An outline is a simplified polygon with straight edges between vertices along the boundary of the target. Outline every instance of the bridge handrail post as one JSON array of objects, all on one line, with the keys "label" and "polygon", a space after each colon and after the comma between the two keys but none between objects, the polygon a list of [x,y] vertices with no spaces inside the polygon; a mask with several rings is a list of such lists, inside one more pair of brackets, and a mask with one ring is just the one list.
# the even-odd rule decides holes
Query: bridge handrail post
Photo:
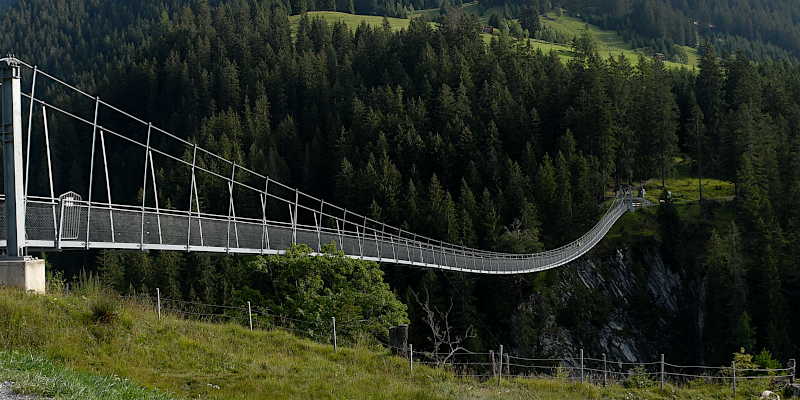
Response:
[{"label": "bridge handrail post", "polygon": [[299,189],[295,188],[294,215],[292,222],[292,231],[293,229],[292,237],[292,244],[295,245],[297,244],[297,233],[298,215],[299,193]]},{"label": "bridge handrail post", "polygon": [[194,195],[196,207],[197,208],[198,224],[200,239],[201,246],[204,246],[204,234],[201,214],[199,200],[199,190],[196,181],[195,177],[193,181],[195,188]]},{"label": "bridge handrail post", "polygon": [[423,250],[422,246],[422,242],[417,240],[417,236],[418,235],[414,234],[412,241],[416,242],[419,247],[420,253],[420,262],[421,264],[425,264]]},{"label": "bridge handrail post", "polygon": [[150,141],[152,129],[152,123],[148,122],[147,136],[146,140],[145,153],[143,172],[142,199],[141,212],[141,227],[140,246],[140,250],[144,250],[144,223],[145,211],[146,197],[147,187],[146,183],[148,166],[148,160],[150,152]]},{"label": "bridge handrail post", "polygon": [[264,245],[268,249],[270,249],[269,233],[267,225],[267,216],[268,194],[269,184],[270,178],[266,177],[264,193],[261,197],[262,205],[262,224],[261,253],[264,254]]},{"label": "bridge handrail post", "polygon": [[101,128],[99,131],[104,168],[105,174],[105,178],[107,193],[110,226],[112,243],[116,242],[115,241],[115,232],[113,215],[110,185],[109,173],[104,136],[103,130]]},{"label": "bridge handrail post", "polygon": [[[233,214],[233,184],[235,176],[236,164],[234,161],[232,165],[231,177],[228,182],[229,200],[229,207],[227,219],[226,238],[226,252],[230,253],[230,234],[231,218]],[[237,236],[237,243],[238,241],[238,234]]]},{"label": "bridge handrail post", "polygon": [[[54,191],[52,167],[49,134],[49,130],[46,112],[46,108],[42,105],[42,111],[44,131],[46,153],[48,169],[48,174],[50,195],[52,204],[52,211],[54,235],[54,242],[58,233],[55,231],[58,229],[57,224],[56,207]],[[33,102],[33,96],[31,96],[31,105]],[[36,68],[35,66],[34,75],[36,72]],[[27,177],[26,182],[27,184]]]},{"label": "bridge handrail post", "polygon": [[339,222],[340,222],[338,219],[336,220],[337,232],[339,239],[340,246],[340,250],[344,251],[343,240],[343,231],[346,227],[345,225],[346,221],[346,217],[347,211],[345,208],[343,211],[343,216],[341,222],[341,229]]},{"label": "bridge handrail post", "polygon": [[[190,188],[189,199],[187,231],[187,241],[186,248],[188,252],[191,244],[191,233],[192,211],[192,200],[194,194],[195,182],[195,170],[196,164],[197,144],[194,144],[193,149],[192,161],[191,165]],[[199,216],[199,203],[198,205],[198,218]]]},{"label": "bridge handrail post", "polygon": [[148,151],[150,164],[150,168],[151,178],[153,185],[153,194],[155,205],[157,225],[159,238],[159,244],[163,244],[162,231],[160,221],[160,212],[158,196],[158,192],[153,159],[152,152]]},{"label": "bridge handrail post", "polygon": [[90,161],[90,167],[88,191],[88,205],[87,212],[86,235],[85,248],[88,249],[90,245],[90,224],[92,204],[93,175],[95,151],[95,145],[97,133],[97,121],[98,117],[100,100],[99,96],[95,96],[95,104],[94,117],[92,127],[92,141]]},{"label": "bridge handrail post", "polygon": [[65,203],[64,201],[60,199],[60,208],[61,210],[59,220],[59,224],[57,234],[57,244],[56,248],[61,250],[62,234],[63,230],[64,212]]},{"label": "bridge handrail post", "polygon": [[[372,228],[375,240],[376,248],[377,255],[379,260],[383,259],[382,258],[381,253],[380,244],[377,233],[378,233],[376,229]],[[381,239],[382,241],[382,236]]]},{"label": "bridge handrail post", "polygon": [[[388,236],[390,240],[392,251],[393,258],[395,262],[398,262],[397,253],[395,245],[394,236],[393,234],[389,234]],[[386,223],[382,224],[382,235],[385,239],[385,233]]]},{"label": "bridge handrail post", "polygon": [[320,202],[319,221],[317,223],[316,218],[316,213],[315,216],[315,222],[317,230],[318,248],[319,251],[322,252],[321,237],[321,229],[323,218],[323,214],[325,202],[322,198]]},{"label": "bridge handrail post", "polygon": [[364,255],[364,251],[363,247],[366,243],[365,244],[366,238],[367,222],[367,218],[365,215],[363,218],[362,229],[362,231],[360,241],[360,251],[362,259],[363,259]]},{"label": "bridge handrail post", "polygon": [[29,113],[28,117],[27,136],[27,140],[25,162],[24,193],[26,200],[28,195],[29,172],[30,160],[30,152],[32,132],[32,123],[35,93],[38,70],[38,66],[34,66],[33,71],[31,88],[30,93]]}]

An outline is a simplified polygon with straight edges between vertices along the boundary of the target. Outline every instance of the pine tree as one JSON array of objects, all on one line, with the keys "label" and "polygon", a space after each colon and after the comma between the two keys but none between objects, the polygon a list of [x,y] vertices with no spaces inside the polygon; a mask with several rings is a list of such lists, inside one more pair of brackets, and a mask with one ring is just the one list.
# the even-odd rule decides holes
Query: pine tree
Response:
[{"label": "pine tree", "polygon": [[[725,83],[723,70],[711,44],[707,42],[701,47],[700,72],[696,81],[697,102],[700,107],[704,117],[704,121],[710,141],[711,148],[720,148],[721,142],[720,128],[723,121],[725,108],[724,99],[724,87]],[[714,173],[724,173],[725,170],[720,161],[715,155],[716,152],[709,152],[709,169]]]},{"label": "pine tree", "polygon": [[407,229],[418,226],[419,216],[417,191],[413,180],[410,178],[406,188],[403,204],[404,213],[403,217],[405,222],[404,224]]},{"label": "pine tree", "polygon": [[687,129],[691,134],[690,142],[694,150],[696,173],[698,177],[698,185],[699,201],[702,206],[703,200],[703,161],[705,157],[704,152],[707,146],[706,144],[705,129],[703,122],[704,117],[698,104],[694,100],[694,96],[690,100],[690,105],[691,109],[689,119],[687,122]]},{"label": "pine tree", "polygon": [[556,181],[556,172],[549,155],[545,155],[542,160],[538,169],[535,181],[535,186],[534,191],[536,198],[538,209],[543,210],[545,217],[545,223],[546,231],[549,231],[558,224],[554,217],[556,211],[557,203],[556,199],[558,187]]},{"label": "pine tree", "polygon": [[103,250],[98,254],[96,262],[98,266],[98,271],[101,281],[106,285],[122,293],[129,287],[128,282],[126,279],[126,274],[119,251],[110,250]]},{"label": "pine tree", "polygon": [[500,220],[488,189],[484,189],[481,201],[481,213],[482,237],[481,244],[483,248],[493,249],[497,242],[500,230]]}]

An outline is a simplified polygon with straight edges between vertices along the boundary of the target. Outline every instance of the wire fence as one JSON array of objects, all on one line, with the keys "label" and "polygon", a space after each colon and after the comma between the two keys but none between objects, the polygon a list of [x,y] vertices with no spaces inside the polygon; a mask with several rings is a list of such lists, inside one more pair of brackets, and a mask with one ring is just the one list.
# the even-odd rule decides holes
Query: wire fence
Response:
[{"label": "wire fence", "polygon": [[[796,359],[790,359],[784,368],[758,368],[737,366],[735,362],[728,366],[681,365],[666,362],[663,353],[659,361],[635,362],[608,359],[604,353],[599,357],[588,357],[581,348],[577,355],[560,358],[540,358],[509,353],[501,344],[497,351],[473,352],[460,347],[452,351],[436,352],[415,350],[413,344],[393,345],[388,338],[373,333],[373,338],[384,347],[408,360],[409,371],[413,371],[415,366],[426,366],[445,369],[460,377],[477,379],[552,378],[603,385],[623,384],[637,386],[691,385],[699,383],[729,385],[735,393],[737,385],[746,382],[758,381],[771,388],[779,388],[787,384],[794,383],[796,375]],[[300,319],[278,314],[265,307],[247,303],[240,306],[219,305],[162,297],[158,288],[154,297],[148,294],[120,297],[151,308],[160,316],[169,315],[181,318],[214,323],[235,323],[253,330],[282,330],[321,343],[333,345],[336,350],[343,338],[346,343],[354,340],[353,332],[363,332],[377,321],[370,319],[354,319],[337,321],[334,316],[329,319],[317,318]]]}]

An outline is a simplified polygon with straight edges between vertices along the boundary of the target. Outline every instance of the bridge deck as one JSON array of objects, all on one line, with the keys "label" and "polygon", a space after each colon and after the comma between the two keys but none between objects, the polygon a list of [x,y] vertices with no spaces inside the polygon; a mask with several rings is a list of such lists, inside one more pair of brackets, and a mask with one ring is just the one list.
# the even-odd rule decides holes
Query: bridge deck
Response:
[{"label": "bridge deck", "polygon": [[[133,207],[91,204],[81,201],[63,201],[59,199],[27,201],[26,224],[27,246],[41,250],[78,249],[114,249],[186,251],[240,254],[282,254],[294,243],[305,244],[319,252],[325,244],[333,243],[349,257],[404,265],[487,274],[511,274],[541,271],[563,265],[581,256],[593,248],[605,235],[619,218],[630,209],[630,201],[616,200],[597,224],[577,240],[560,248],[533,254],[516,254],[489,252],[442,243],[434,244],[367,229],[347,229],[317,225],[292,224],[278,221],[263,221],[214,215],[199,215],[180,211],[140,209]],[[0,201],[0,246],[5,246],[5,233],[4,202]]]}]

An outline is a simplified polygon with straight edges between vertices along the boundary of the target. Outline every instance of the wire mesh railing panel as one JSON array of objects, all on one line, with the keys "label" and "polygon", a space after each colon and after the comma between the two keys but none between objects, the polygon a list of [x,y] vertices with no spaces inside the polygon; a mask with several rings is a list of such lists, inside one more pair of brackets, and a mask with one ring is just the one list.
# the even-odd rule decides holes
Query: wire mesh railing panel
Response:
[{"label": "wire mesh railing panel", "polygon": [[265,247],[265,242],[263,240],[263,226],[260,224],[246,222],[241,224],[241,222],[236,224],[236,232],[238,235],[238,243],[237,247],[241,248],[256,249],[260,250]]},{"label": "wire mesh railing panel", "polygon": [[136,212],[125,210],[115,210],[113,214],[115,231],[115,241],[122,243],[139,243],[141,240],[141,226],[142,216],[140,212]]},{"label": "wire mesh railing panel", "polygon": [[204,246],[204,238],[202,234],[202,220],[198,218],[189,216],[186,222],[186,227],[188,238],[188,242],[190,246]]},{"label": "wire mesh railing panel", "polygon": [[94,208],[86,209],[90,216],[88,223],[91,229],[89,231],[89,241],[100,242],[113,242],[114,238],[112,234],[112,225],[113,211],[108,209]]},{"label": "wire mesh railing panel", "polygon": [[201,218],[203,232],[204,246],[207,247],[228,248],[228,242],[230,238],[228,234],[228,222],[209,218]]},{"label": "wire mesh railing panel", "polygon": [[268,232],[269,236],[270,246],[273,249],[281,250],[290,248],[292,244],[292,229],[288,227],[284,226],[268,226]]},{"label": "wire mesh railing panel", "polygon": [[187,246],[188,232],[187,228],[188,220],[188,215],[163,215],[160,217],[161,229],[161,240],[163,244],[182,246]]},{"label": "wire mesh railing panel", "polygon": [[160,215],[153,212],[145,212],[142,216],[142,223],[141,227],[142,243],[147,244],[162,244],[162,228]]},{"label": "wire mesh railing panel", "polygon": [[[56,224],[58,220],[58,211],[55,204],[39,204],[33,203],[28,205],[28,209],[26,212],[26,236],[28,240],[55,240],[57,229]],[[1,225],[3,224],[5,217],[4,210],[0,209],[3,214]],[[5,238],[6,231],[3,231],[0,237]]]}]

